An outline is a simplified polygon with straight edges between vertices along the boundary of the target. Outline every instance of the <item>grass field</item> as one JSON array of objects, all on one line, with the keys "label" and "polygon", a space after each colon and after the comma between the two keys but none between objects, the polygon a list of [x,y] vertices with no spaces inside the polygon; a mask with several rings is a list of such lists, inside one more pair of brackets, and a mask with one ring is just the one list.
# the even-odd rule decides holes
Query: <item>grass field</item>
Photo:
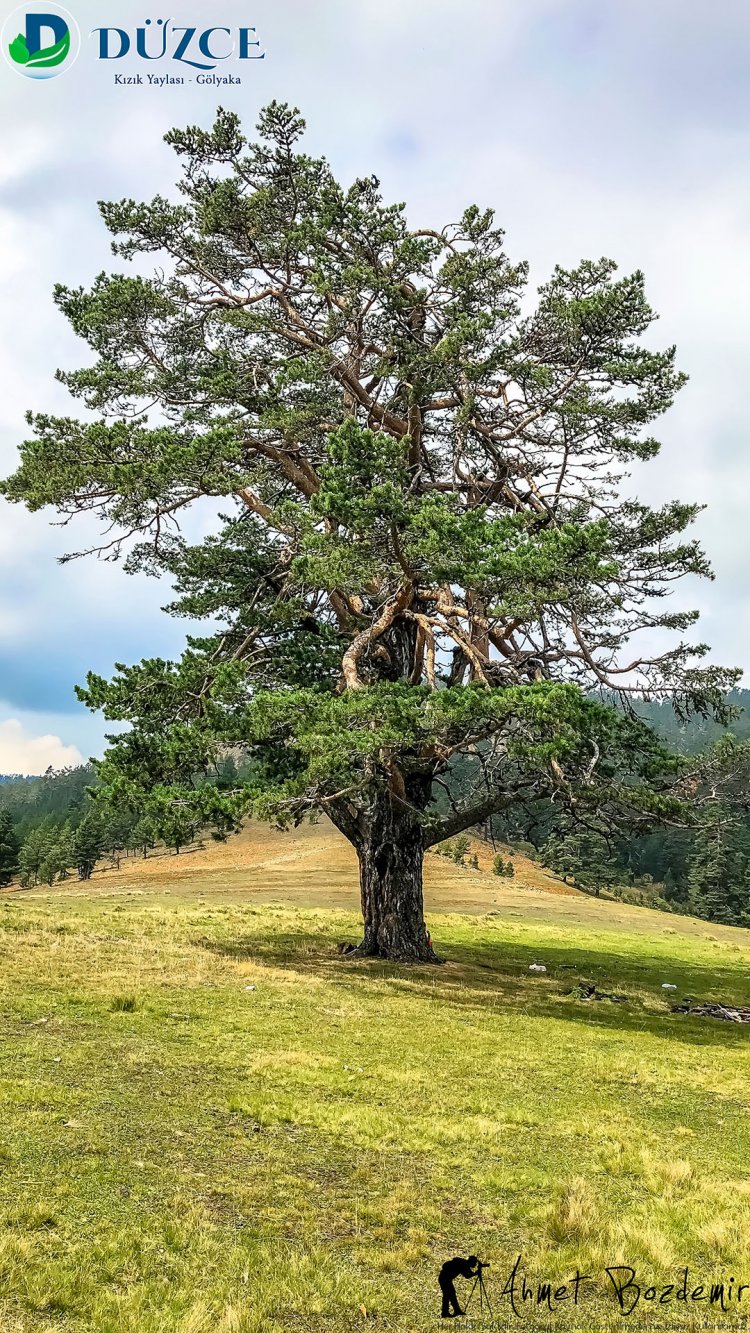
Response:
[{"label": "grass field", "polygon": [[[281,1330],[428,1329],[440,1314],[435,1272],[449,1254],[476,1252],[492,1260],[489,1283],[499,1327],[674,1327],[683,1320],[728,1329],[737,1316],[702,1303],[656,1308],[645,1300],[623,1321],[603,1269],[630,1263],[643,1284],[674,1281],[689,1262],[691,1283],[750,1279],[750,1061],[746,1028],[671,1014],[665,981],[694,996],[750,1002],[750,934],[578,896],[519,858],[515,883],[428,858],[428,920],[437,949],[451,960],[441,968],[409,970],[378,964],[348,964],[336,955],[336,942],[358,936],[356,873],[349,849],[324,826],[287,837],[258,829],[222,848],[128,864],[85,885],[0,894],[2,1061],[0,1072],[0,1327],[2,1333],[95,1330],[107,1333],[273,1333]],[[594,1277],[579,1307],[563,1303],[553,1315],[526,1302],[519,1320],[499,1293],[519,1252],[530,1280],[560,1285],[578,1269]],[[586,1002],[570,994],[581,978],[628,997],[627,1003]],[[528,973],[533,960],[547,964],[547,974]]]}]

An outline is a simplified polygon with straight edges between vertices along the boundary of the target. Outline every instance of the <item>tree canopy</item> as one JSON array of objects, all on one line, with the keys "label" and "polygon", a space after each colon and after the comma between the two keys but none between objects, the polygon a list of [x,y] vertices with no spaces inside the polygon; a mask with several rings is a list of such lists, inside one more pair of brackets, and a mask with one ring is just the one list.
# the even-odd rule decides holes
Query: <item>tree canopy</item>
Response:
[{"label": "tree canopy", "polygon": [[[526,264],[511,262],[492,212],[469,206],[458,222],[435,228],[411,226],[404,206],[385,203],[372,175],[342,187],[326,162],[300,150],[304,121],[287,106],[271,104],[249,142],[236,116],[220,110],[212,129],[174,130],[166,137],[183,162],[179,197],[100,205],[118,259],[137,261],[137,273],[100,274],[89,290],[57,287],[56,303],[94,353],[93,363],[58,377],[89,411],[83,418],[29,415],[32,432],[3,494],[32,508],[98,516],[105,530],[98,553],[173,580],[172,613],[207,622],[177,663],[154,659],[119,667],[110,682],[91,674],[79,697],[130,728],[113,736],[99,775],[109,797],[231,827],[250,810],[287,822],[323,810],[353,843],[360,857],[366,952],[412,960],[432,957],[423,919],[420,866],[425,848],[517,803],[551,797],[606,821],[650,819],[673,803],[676,765],[644,722],[609,701],[645,694],[670,699],[680,714],[716,710],[738,674],[700,663],[707,649],[687,639],[696,614],[672,609],[666,599],[677,579],[711,573],[697,541],[685,535],[698,507],[676,502],[655,509],[622,493],[628,466],[659,451],[651,430],[683,383],[672,348],[658,351],[644,340],[654,321],[641,272],[621,277],[608,259],[557,270],[529,301]],[[456,755],[476,756],[476,789],[438,811],[434,800]],[[243,781],[210,781],[230,754],[251,760]],[[186,537],[183,518],[202,503],[211,534],[197,542]]]}]

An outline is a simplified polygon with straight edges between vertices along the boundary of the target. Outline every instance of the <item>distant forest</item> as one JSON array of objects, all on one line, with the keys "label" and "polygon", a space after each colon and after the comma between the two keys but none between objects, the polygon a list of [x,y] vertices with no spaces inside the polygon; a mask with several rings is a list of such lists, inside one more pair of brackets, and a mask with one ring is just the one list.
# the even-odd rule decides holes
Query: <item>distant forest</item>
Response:
[{"label": "distant forest", "polygon": [[[727,809],[721,802],[709,803],[696,827],[664,829],[618,841],[589,828],[559,827],[556,809],[548,802],[539,802],[530,811],[515,811],[511,820],[496,816],[484,830],[486,835],[520,848],[581,889],[599,896],[628,900],[728,924],[750,925],[750,819]],[[177,853],[193,841],[201,830],[178,814],[132,813],[108,810],[90,795],[97,785],[95,769],[83,766],[34,778],[0,774],[0,886],[18,878],[25,887],[71,878],[89,879],[98,863],[116,866],[124,856],[147,856],[158,844]],[[638,701],[635,711],[661,735],[670,748],[686,756],[700,754],[719,741],[727,729],[701,718],[680,721],[669,703]],[[728,700],[739,711],[729,730],[738,741],[750,741],[750,690],[738,690]],[[240,775],[231,756],[214,780],[230,786]],[[453,785],[458,793],[465,778],[460,766],[453,772]]]},{"label": "distant forest", "polygon": [[[526,812],[514,811],[512,818],[495,817],[486,831],[491,837],[519,846],[577,887],[594,894],[649,905],[726,924],[750,925],[750,819],[721,802],[707,802],[694,828],[662,828],[645,835],[618,839],[588,828],[562,827],[555,808],[550,802],[540,802]],[[665,741],[669,748],[686,756],[703,754],[729,732],[739,742],[750,742],[750,690],[736,690],[727,699],[737,713],[729,729],[699,717],[682,722],[668,702],[635,701],[634,709]],[[455,776],[460,787],[461,772]]]},{"label": "distant forest", "polygon": [[[51,884],[73,878],[88,880],[98,865],[117,867],[124,856],[148,856],[158,845],[177,854],[194,841],[200,832],[193,819],[176,810],[138,812],[112,808],[94,798],[97,780],[95,768],[86,765],[33,778],[6,776],[0,779],[0,887],[18,879],[23,888],[43,883]],[[233,760],[229,757],[214,778],[217,783],[231,785],[239,776]]]},{"label": "distant forest", "polygon": [[[680,722],[669,702],[653,702],[635,701],[634,706],[636,713],[650,724],[672,749],[685,754],[697,754],[704,751],[722,737],[727,729],[710,720],[695,718],[685,723]],[[739,712],[729,729],[739,742],[750,742],[750,690],[735,690],[728,697],[728,702]]]}]

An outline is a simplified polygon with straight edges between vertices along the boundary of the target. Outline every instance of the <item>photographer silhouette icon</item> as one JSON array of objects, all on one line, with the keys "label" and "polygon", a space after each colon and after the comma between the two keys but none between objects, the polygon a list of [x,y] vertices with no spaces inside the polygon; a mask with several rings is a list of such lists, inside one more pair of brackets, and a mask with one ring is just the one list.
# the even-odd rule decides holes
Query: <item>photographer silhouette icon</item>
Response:
[{"label": "photographer silhouette icon", "polygon": [[[479,1298],[480,1310],[484,1310],[485,1306],[491,1315],[491,1309],[483,1278],[483,1269],[490,1265],[480,1262],[476,1255],[471,1255],[466,1259],[456,1256],[444,1263],[438,1276],[438,1282],[442,1295],[441,1317],[448,1318],[462,1316],[466,1313],[472,1297],[478,1285],[480,1294]],[[475,1280],[466,1300],[466,1309],[462,1310],[459,1304],[454,1281],[459,1277]]]}]

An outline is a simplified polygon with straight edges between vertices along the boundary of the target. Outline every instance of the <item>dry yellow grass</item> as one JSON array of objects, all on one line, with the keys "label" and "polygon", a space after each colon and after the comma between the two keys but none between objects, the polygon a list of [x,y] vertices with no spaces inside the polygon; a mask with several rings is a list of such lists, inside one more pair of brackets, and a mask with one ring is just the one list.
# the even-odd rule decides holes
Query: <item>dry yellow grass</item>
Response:
[{"label": "dry yellow grass", "polygon": [[[266,903],[357,912],[359,908],[358,866],[355,852],[327,819],[286,832],[253,821],[223,844],[208,838],[177,856],[160,848],[143,856],[123,858],[119,869],[99,869],[88,886],[73,881],[22,893],[26,900],[58,894],[88,896],[93,888],[100,894],[170,895],[177,891],[181,898],[221,896],[229,901]],[[659,933],[662,937],[685,936],[702,941],[704,947],[715,955],[747,948],[750,932],[607,900],[598,900],[573,888],[522,853],[472,837],[468,856],[476,855],[481,869],[477,871],[429,852],[425,859],[425,908],[428,921],[445,914],[488,915],[542,922],[552,918],[563,929],[577,925],[604,933]],[[514,862],[515,875],[512,881],[493,875],[492,862],[497,852]]]},{"label": "dry yellow grass", "polygon": [[[315,824],[305,823],[292,832],[283,832],[264,824],[251,823],[224,844],[210,839],[178,856],[158,848],[147,857],[124,858],[119,871],[98,870],[94,882],[110,888],[140,884],[169,886],[172,879],[179,878],[181,888],[188,889],[193,878],[204,883],[206,878],[221,875],[227,889],[287,902],[302,901],[320,906],[341,907],[357,906],[358,865],[354,850],[325,818]],[[472,837],[467,858],[476,854],[480,870],[458,866],[445,858],[429,853],[425,859],[425,896],[433,910],[481,912],[498,900],[514,900],[519,889],[577,897],[578,892],[524,856],[500,844],[496,847]],[[492,862],[497,851],[514,862],[515,878],[510,887],[492,873]]]},{"label": "dry yellow grass", "polygon": [[[288,835],[253,826],[235,840],[184,855],[133,860],[87,884],[0,894],[0,996],[4,1058],[0,1081],[0,1333],[330,1333],[368,1326],[396,1333],[435,1327],[437,1270],[447,1254],[476,1251],[487,1257],[502,1327],[512,1321],[498,1293],[519,1252],[531,1276],[566,1281],[576,1268],[598,1274],[584,1308],[545,1321],[562,1330],[623,1327],[603,1272],[608,1263],[634,1264],[645,1281],[670,1282],[687,1261],[700,1281],[727,1271],[750,1281],[750,1059],[742,1030],[672,1014],[665,979],[694,996],[750,1001],[750,933],[577,895],[519,856],[513,882],[490,874],[491,849],[477,848],[484,869],[473,871],[427,857],[426,912],[444,968],[407,968],[342,961],[335,944],[358,933],[357,865],[347,845],[324,823]],[[583,1003],[574,984],[583,976],[628,997],[625,1004]],[[669,1323],[696,1325],[707,1312],[672,1308]],[[654,1327],[653,1309],[644,1301],[626,1326]],[[535,1309],[524,1325],[537,1330],[543,1321]],[[545,961],[547,974],[529,973],[534,960]]]}]

